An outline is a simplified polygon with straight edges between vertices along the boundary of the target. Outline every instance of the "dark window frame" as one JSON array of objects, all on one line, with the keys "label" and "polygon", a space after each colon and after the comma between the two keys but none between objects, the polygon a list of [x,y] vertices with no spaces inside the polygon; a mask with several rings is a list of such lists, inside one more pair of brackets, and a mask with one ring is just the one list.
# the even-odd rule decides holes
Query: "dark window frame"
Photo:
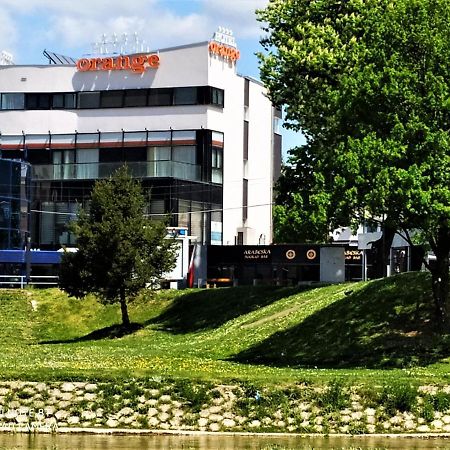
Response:
[{"label": "dark window frame", "polygon": [[[223,89],[207,85],[208,86],[187,86],[160,88],[130,89],[95,91],[24,93],[0,93],[0,110],[48,110],[79,109],[96,109],[142,107],[183,106],[210,105],[223,108],[225,93]],[[18,107],[5,108],[6,101],[3,96],[15,96],[20,96]],[[106,97],[115,95],[119,96],[119,102],[115,104],[104,104]],[[191,91],[187,98],[182,95],[178,98],[176,94],[182,94],[185,91]],[[142,93],[142,100],[134,102],[129,98],[139,98]],[[86,102],[90,96],[91,100],[97,96],[97,101]]]}]

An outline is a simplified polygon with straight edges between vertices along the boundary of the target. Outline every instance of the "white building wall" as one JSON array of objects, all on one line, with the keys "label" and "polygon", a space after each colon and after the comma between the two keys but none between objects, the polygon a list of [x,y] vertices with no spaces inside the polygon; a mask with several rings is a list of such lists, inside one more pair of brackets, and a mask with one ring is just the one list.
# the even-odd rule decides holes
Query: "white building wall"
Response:
[{"label": "white building wall", "polygon": [[191,106],[132,108],[132,115],[129,108],[91,109],[83,109],[71,111],[55,110],[46,111],[40,110],[0,112],[0,127],[2,134],[21,134],[22,130],[27,134],[37,134],[50,132],[56,134],[72,133],[76,130],[80,133],[102,131],[138,131],[146,128],[150,130],[182,129],[199,129],[207,127],[207,111],[209,107],[201,105],[193,105]]},{"label": "white building wall", "polygon": [[[219,131],[223,131],[225,135],[224,158],[224,223],[223,244],[234,245],[238,230],[244,233],[244,244],[272,243],[272,178],[273,154],[272,105],[266,96],[264,87],[259,83],[250,80],[249,107],[244,108],[244,92],[245,78],[235,75],[235,66],[212,57],[209,66],[209,85],[225,89],[225,105],[224,110],[215,112],[211,109],[208,113],[208,128]],[[248,220],[243,222],[243,179],[248,179]],[[248,161],[244,162],[244,119],[249,121],[249,138]]]},{"label": "white building wall", "polygon": [[223,245],[234,245],[238,229],[243,226],[242,219],[243,177],[244,173],[243,152],[244,90],[244,79],[236,75],[236,67],[215,57],[210,57],[209,72],[209,84],[225,90],[225,104],[223,110],[209,111],[208,116],[208,128],[224,133],[223,202]]},{"label": "white building wall", "polygon": [[248,182],[248,198],[249,212],[247,224],[249,236],[255,244],[262,243],[268,244],[272,243],[272,183],[273,151],[272,106],[265,95],[265,89],[258,83],[250,82],[250,92],[248,112],[249,130],[249,140],[248,159],[246,171]]}]

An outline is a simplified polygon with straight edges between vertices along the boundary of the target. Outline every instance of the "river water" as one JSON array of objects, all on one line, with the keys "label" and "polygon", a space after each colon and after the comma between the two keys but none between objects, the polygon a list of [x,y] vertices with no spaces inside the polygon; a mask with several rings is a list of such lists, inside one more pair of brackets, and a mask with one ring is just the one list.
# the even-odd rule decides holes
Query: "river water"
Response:
[{"label": "river water", "polygon": [[295,450],[299,449],[310,450],[322,449],[331,450],[382,450],[386,449],[407,450],[419,449],[423,450],[442,449],[450,449],[450,439],[436,438],[405,438],[369,437],[356,436],[352,437],[335,437],[259,436],[201,435],[190,436],[168,435],[113,435],[71,434],[23,434],[1,433],[0,438],[0,450],[38,449],[43,450],[68,450],[121,449],[132,450],[143,449],[186,450]]}]

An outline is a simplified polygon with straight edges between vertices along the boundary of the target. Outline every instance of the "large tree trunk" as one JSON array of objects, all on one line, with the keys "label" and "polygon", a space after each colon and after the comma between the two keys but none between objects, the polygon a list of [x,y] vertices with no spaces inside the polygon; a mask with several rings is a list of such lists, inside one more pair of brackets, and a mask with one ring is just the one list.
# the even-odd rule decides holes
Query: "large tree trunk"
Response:
[{"label": "large tree trunk", "polygon": [[430,264],[430,269],[432,276],[432,288],[436,314],[439,323],[443,332],[450,332],[449,311],[449,290],[450,286],[449,267],[450,235],[448,227],[441,227],[438,232],[438,235],[434,246],[432,246],[436,259],[435,264]]},{"label": "large tree trunk", "polygon": [[373,242],[372,247],[376,252],[376,257],[374,271],[374,276],[377,278],[387,277],[387,266],[389,262],[391,246],[394,237],[396,232],[396,228],[388,225],[384,223],[382,231],[383,235],[379,240]]},{"label": "large tree trunk", "polygon": [[122,322],[123,326],[128,327],[130,326],[130,321],[128,313],[127,304],[126,300],[125,289],[122,288],[120,291],[120,302],[122,317]]}]

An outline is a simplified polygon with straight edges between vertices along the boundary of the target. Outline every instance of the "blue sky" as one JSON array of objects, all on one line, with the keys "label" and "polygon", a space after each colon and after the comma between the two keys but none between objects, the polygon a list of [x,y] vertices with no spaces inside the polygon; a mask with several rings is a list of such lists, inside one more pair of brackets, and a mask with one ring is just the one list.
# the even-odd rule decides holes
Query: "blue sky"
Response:
[{"label": "blue sky", "polygon": [[[126,32],[131,37],[135,31],[150,49],[164,48],[169,46],[208,40],[220,25],[233,30],[241,55],[238,65],[238,72],[259,79],[258,63],[255,53],[260,50],[259,40],[262,34],[259,24],[256,19],[255,10],[266,6],[269,0],[15,0],[0,0],[0,49],[13,53],[15,64],[47,64],[46,60],[42,53],[44,49],[74,57],[78,57],[92,52],[92,44],[99,41],[103,33],[110,37],[114,32],[119,36]],[[304,141],[301,136],[284,130],[283,135],[283,147],[284,151]]]}]

